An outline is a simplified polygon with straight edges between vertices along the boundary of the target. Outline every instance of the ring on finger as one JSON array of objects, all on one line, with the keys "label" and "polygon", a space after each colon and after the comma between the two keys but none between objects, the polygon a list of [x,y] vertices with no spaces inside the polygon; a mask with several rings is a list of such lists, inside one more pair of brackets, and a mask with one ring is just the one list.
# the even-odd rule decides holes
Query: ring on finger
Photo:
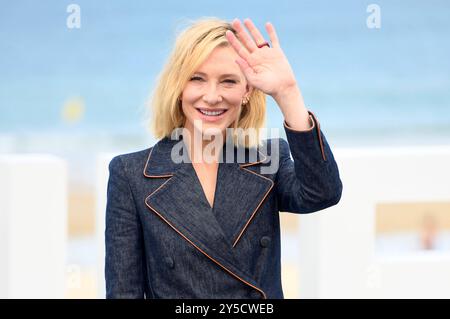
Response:
[{"label": "ring on finger", "polygon": [[270,46],[268,42],[266,41],[262,42],[264,43],[258,44],[257,45],[258,48],[262,48],[262,47],[266,46],[270,48]]}]

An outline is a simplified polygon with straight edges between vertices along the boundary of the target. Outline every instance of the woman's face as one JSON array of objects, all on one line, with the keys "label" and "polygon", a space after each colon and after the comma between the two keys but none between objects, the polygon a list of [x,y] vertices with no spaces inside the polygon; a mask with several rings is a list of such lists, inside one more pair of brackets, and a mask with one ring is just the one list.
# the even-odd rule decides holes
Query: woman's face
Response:
[{"label": "woman's face", "polygon": [[215,48],[208,58],[196,71],[187,83],[181,95],[182,109],[186,119],[184,127],[193,134],[195,129],[205,135],[224,133],[226,128],[230,127],[237,118],[244,96],[248,96],[250,92],[244,75],[235,61],[238,56],[231,46]]}]

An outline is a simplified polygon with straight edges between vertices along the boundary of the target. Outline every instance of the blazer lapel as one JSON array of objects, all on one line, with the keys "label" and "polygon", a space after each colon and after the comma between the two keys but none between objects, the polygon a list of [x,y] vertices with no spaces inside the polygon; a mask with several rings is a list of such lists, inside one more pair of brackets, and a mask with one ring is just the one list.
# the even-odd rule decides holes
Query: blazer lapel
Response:
[{"label": "blazer lapel", "polygon": [[243,163],[221,163],[219,167],[213,212],[223,229],[228,243],[231,247],[235,247],[243,235],[251,221],[256,217],[258,210],[270,192],[273,186],[273,181],[268,178],[261,175],[250,169],[249,166],[255,166],[255,168],[264,162],[264,156],[258,152],[258,157],[253,163],[247,160]]},{"label": "blazer lapel", "polygon": [[[190,162],[175,163],[171,158],[171,154],[174,147],[180,140],[171,140],[166,137],[157,143],[150,152],[144,171],[145,177],[162,179],[162,184],[145,199],[146,206],[161,218],[178,233],[203,253],[228,271],[232,269],[235,274],[239,273],[246,278],[246,283],[252,286],[251,279],[239,266],[239,262],[233,249],[256,214],[258,209],[273,187],[273,181],[253,171],[248,167],[258,165],[264,162],[266,158],[261,152],[254,150],[257,155],[253,160],[248,156],[252,153],[247,149],[240,150],[225,143],[222,152],[225,161],[229,160],[229,154],[233,154],[231,162],[223,162],[219,165],[213,210],[209,205],[193,166]],[[239,158],[239,154],[244,154],[245,159]]]}]

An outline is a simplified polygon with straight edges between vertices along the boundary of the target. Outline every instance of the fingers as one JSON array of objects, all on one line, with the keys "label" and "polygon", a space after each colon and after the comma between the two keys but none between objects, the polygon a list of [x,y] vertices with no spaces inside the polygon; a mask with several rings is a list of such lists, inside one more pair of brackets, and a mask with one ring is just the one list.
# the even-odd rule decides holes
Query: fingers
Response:
[{"label": "fingers", "polygon": [[250,19],[245,19],[244,22],[245,25],[250,32],[256,44],[261,44],[266,41],[265,40],[263,36]]},{"label": "fingers", "polygon": [[242,58],[238,58],[236,61],[236,63],[237,63],[244,74],[248,82],[252,83],[253,77],[255,73],[251,66],[243,59]]},{"label": "fingers", "polygon": [[267,22],[265,26],[270,38],[273,47],[279,47],[279,42],[274,26],[269,22]]},{"label": "fingers", "polygon": [[241,43],[236,37],[232,31],[226,31],[226,34],[225,34],[228,41],[232,46],[234,50],[238,53],[238,55],[246,61],[248,61],[250,53],[248,51]]},{"label": "fingers", "polygon": [[257,49],[257,47],[254,41],[245,30],[242,25],[238,19],[234,19],[232,23],[233,28],[235,29],[241,41],[250,53]]},{"label": "fingers", "polygon": [[[243,27],[239,19],[233,19],[232,25],[238,36],[239,40],[233,32],[229,31],[226,32],[226,37],[229,42],[241,58],[243,58],[248,64],[251,53],[258,49],[258,46],[266,41],[261,33],[249,18],[244,20],[244,24],[250,32],[251,36],[249,35]],[[271,42],[273,47],[279,47],[279,41],[274,27],[269,21],[265,25],[267,31]]]},{"label": "fingers", "polygon": [[[232,23],[233,28],[235,29],[241,41],[249,52],[251,53],[259,47],[256,47],[266,41],[264,37],[259,30],[250,19],[244,19],[244,24],[251,34],[252,39],[248,34],[243,27],[239,19],[234,19]],[[265,25],[267,31],[271,42],[273,47],[279,47],[279,41],[274,26],[268,21]]]}]

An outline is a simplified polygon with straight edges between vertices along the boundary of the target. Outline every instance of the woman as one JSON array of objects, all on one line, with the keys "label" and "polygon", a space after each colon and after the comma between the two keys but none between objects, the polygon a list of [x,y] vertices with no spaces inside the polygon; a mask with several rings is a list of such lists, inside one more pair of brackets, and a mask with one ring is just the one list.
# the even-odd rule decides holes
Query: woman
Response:
[{"label": "woman", "polygon": [[[106,218],[106,291],[109,298],[283,298],[281,280],[279,211],[308,214],[338,204],[342,190],[338,169],[329,146],[314,115],[306,109],[293,72],[281,48],[274,28],[270,23],[266,24],[271,46],[249,19],[244,21],[248,34],[238,19],[230,23],[217,19],[201,19],[178,36],[171,58],[162,73],[153,100],[153,130],[160,140],[153,147],[139,152],[117,156],[110,162]],[[288,139],[260,139],[265,113],[265,94],[273,97],[284,116],[284,128]],[[219,147],[211,148],[212,143]]]}]

